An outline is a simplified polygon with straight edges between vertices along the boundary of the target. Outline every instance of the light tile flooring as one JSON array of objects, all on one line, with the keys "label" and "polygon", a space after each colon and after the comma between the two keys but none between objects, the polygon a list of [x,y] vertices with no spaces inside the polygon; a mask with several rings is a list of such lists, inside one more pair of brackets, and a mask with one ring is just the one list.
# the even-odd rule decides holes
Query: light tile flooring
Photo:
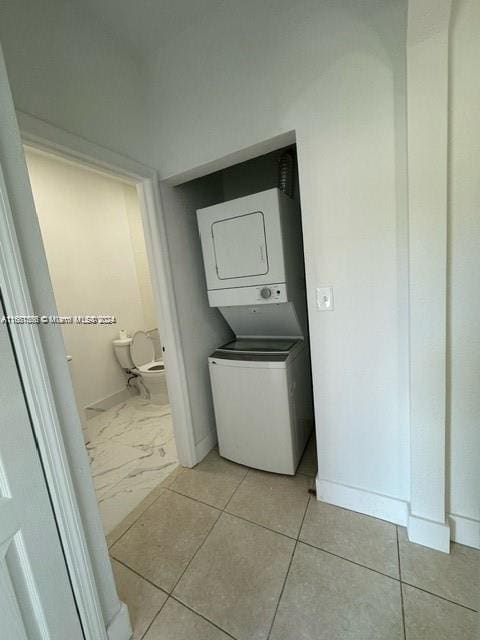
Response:
[{"label": "light tile flooring", "polygon": [[158,406],[138,396],[134,396],[124,402],[89,419],[86,424],[88,437],[86,445],[90,459],[91,469],[105,532],[109,533],[157,486],[178,466],[178,461],[174,438],[170,405]]},{"label": "light tile flooring", "polygon": [[314,448],[310,444],[296,477],[278,476],[248,469],[224,460],[214,450],[193,470],[177,468],[108,538],[120,597],[129,605],[136,640],[353,640],[472,640],[477,637],[479,589],[480,552],[454,544],[450,556],[408,542],[404,529],[386,522],[318,502],[307,492],[314,482]]}]

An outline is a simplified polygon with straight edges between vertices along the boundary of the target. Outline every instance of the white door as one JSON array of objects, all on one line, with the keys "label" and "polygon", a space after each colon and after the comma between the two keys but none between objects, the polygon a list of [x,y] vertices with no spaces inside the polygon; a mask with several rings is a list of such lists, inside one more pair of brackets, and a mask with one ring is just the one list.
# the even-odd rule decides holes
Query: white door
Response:
[{"label": "white door", "polygon": [[[1,373],[0,396],[0,625],[2,640],[80,640],[83,636],[73,596],[44,476],[31,425],[7,325],[0,321],[0,353]],[[4,316],[4,309],[0,306],[0,318]]]}]

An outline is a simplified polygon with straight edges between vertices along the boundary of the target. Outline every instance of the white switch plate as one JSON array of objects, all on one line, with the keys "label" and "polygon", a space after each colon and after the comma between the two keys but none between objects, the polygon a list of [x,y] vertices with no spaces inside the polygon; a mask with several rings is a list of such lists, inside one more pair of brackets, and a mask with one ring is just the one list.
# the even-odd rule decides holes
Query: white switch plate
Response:
[{"label": "white switch plate", "polygon": [[316,290],[316,298],[317,310],[322,311],[332,311],[334,307],[333,300],[333,287],[318,287]]}]

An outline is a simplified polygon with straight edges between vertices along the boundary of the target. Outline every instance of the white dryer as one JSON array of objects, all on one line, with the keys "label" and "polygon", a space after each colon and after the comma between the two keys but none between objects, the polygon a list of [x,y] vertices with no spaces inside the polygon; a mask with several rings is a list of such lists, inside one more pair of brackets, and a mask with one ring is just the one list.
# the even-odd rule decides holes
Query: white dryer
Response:
[{"label": "white dryer", "polygon": [[197,210],[197,216],[206,277],[209,305],[219,309],[237,336],[264,336],[305,337],[307,333],[301,216],[296,202],[277,188],[265,191]]},{"label": "white dryer", "polygon": [[210,306],[220,306],[287,302],[302,276],[301,218],[296,202],[277,188],[265,191],[197,210],[198,225],[200,234]]},{"label": "white dryer", "polygon": [[304,341],[279,339],[237,339],[216,350],[209,358],[209,366],[220,454],[227,459],[255,468],[282,474],[294,475],[312,428],[312,404],[308,354]]}]

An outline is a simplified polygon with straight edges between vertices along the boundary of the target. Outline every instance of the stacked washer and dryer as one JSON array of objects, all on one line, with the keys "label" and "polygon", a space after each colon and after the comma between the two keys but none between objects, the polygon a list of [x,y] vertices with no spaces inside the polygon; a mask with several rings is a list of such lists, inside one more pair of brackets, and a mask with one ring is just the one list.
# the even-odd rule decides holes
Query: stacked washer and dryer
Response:
[{"label": "stacked washer and dryer", "polygon": [[313,415],[300,212],[294,200],[275,187],[269,190],[198,210],[197,214],[210,307],[218,308],[236,336],[235,340],[218,348],[208,359],[220,455],[228,459],[255,468],[283,474],[294,474],[313,427]]}]

